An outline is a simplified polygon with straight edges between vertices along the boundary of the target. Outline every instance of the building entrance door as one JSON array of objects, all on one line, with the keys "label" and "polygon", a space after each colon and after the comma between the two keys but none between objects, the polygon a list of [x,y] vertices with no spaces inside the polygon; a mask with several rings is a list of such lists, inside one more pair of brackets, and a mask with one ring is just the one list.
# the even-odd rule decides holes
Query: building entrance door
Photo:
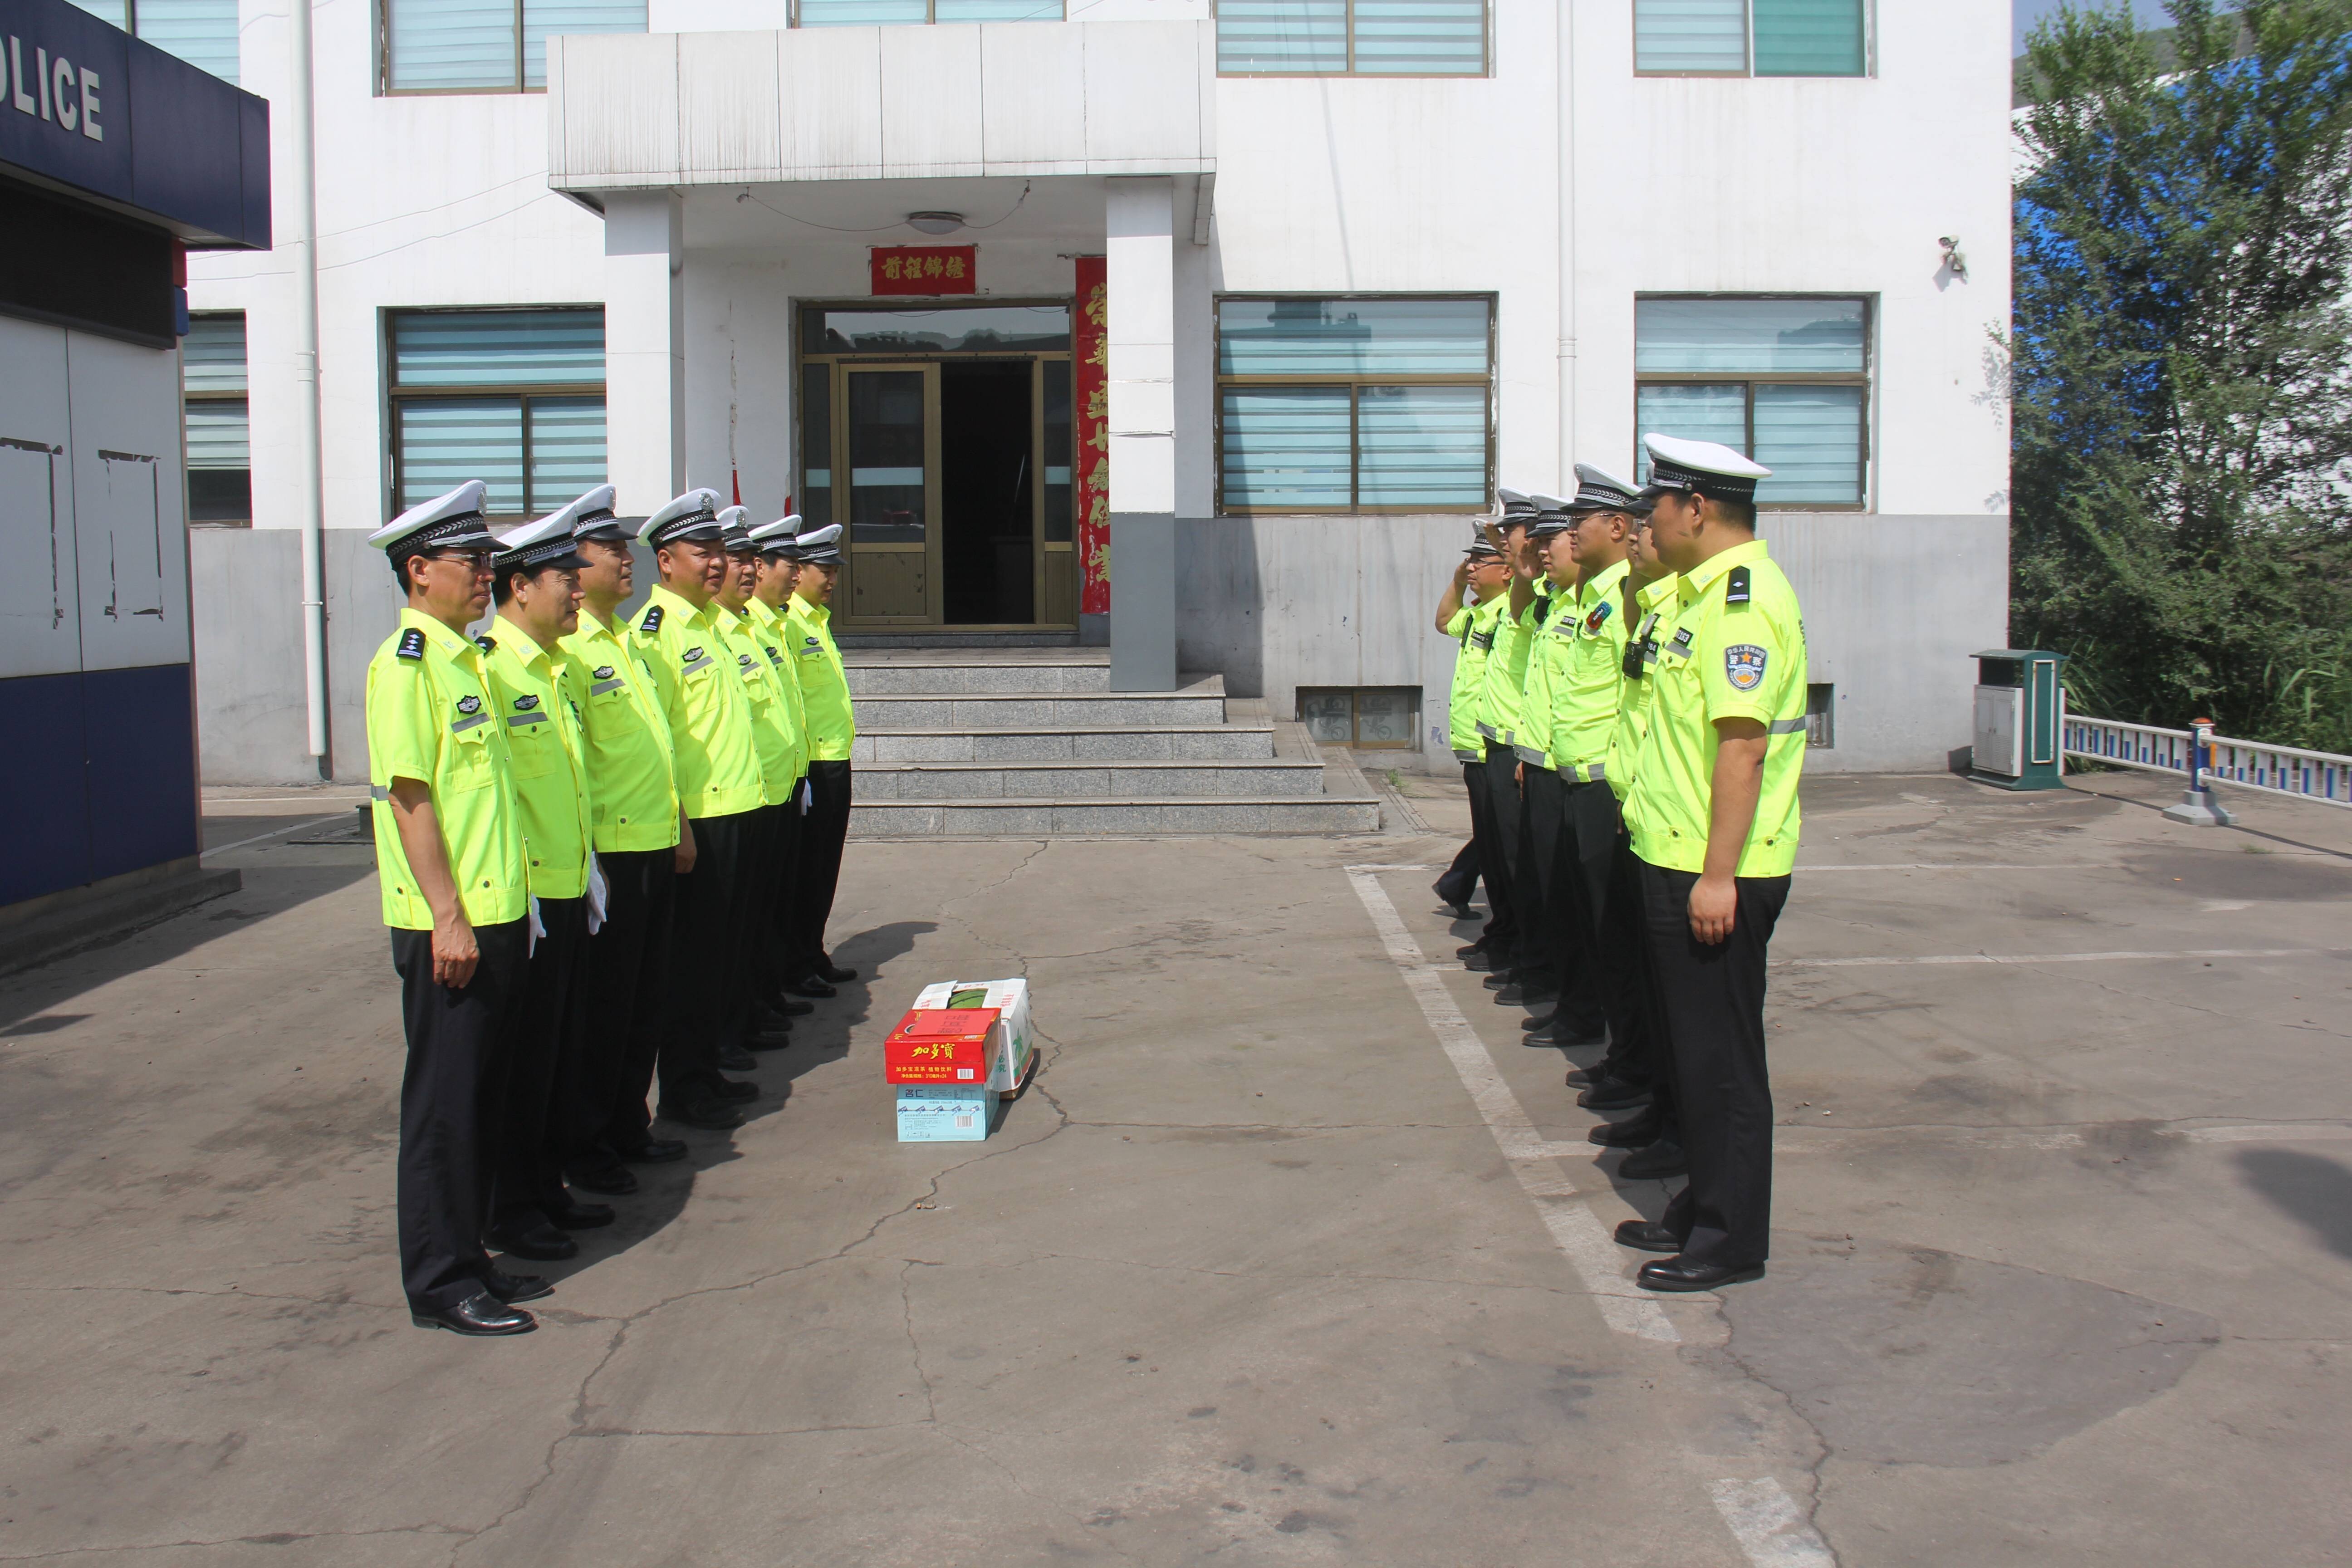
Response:
[{"label": "building entrance door", "polygon": [[1076,563],[1072,542],[1073,462],[1067,304],[894,310],[812,307],[803,311],[801,507],[808,527],[844,522],[845,591],[836,597],[845,627],[879,630],[1068,629],[1076,624]]}]

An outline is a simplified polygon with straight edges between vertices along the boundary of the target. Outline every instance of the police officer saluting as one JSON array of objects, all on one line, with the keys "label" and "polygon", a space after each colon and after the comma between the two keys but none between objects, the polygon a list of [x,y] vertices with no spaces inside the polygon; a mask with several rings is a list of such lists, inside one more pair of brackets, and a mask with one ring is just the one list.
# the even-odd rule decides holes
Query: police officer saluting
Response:
[{"label": "police officer saluting", "polygon": [[797,531],[803,522],[797,513],[751,529],[749,538],[759,552],[756,582],[745,610],[751,636],[772,669],[787,733],[793,738],[796,771],[779,823],[780,844],[769,925],[761,940],[765,961],[761,973],[757,1021],[765,1026],[788,1025],[789,1018],[814,1012],[813,1005],[787,994],[784,986],[798,976],[791,972],[791,928],[795,904],[792,890],[797,878],[804,823],[810,801],[808,738],[805,702],[797,671],[785,651],[788,637],[787,608],[801,571]]},{"label": "police officer saluting", "polygon": [[788,990],[805,998],[832,996],[835,986],[856,979],[856,970],[833,963],[824,939],[835,893],[852,802],[851,752],[856,729],[843,664],[830,628],[830,605],[838,577],[840,524],[832,524],[797,537],[801,568],[785,618],[786,656],[800,681],[807,728],[809,808],[802,826],[803,838],[793,898],[794,907],[788,969],[795,977]]},{"label": "police officer saluting", "polygon": [[588,941],[592,841],[590,799],[577,711],[563,691],[562,637],[578,628],[579,566],[568,510],[504,534],[492,563],[497,619],[476,641],[482,652],[495,708],[506,736],[528,864],[527,881],[540,931],[531,950],[497,1143],[498,1158],[488,1240],[514,1256],[550,1261],[573,1257],[579,1247],[565,1232],[611,1224],[615,1212],[606,1205],[576,1202],[566,1190],[554,1115],[558,1079],[578,1074],[586,1017],[583,967]]},{"label": "police officer saluting", "polygon": [[[1498,850],[1485,773],[1485,738],[1478,730],[1485,674],[1497,619],[1508,605],[1511,572],[1495,545],[1477,529],[1436,610],[1435,629],[1456,642],[1459,649],[1452,679],[1448,713],[1449,744],[1461,766],[1472,819],[1470,879],[1462,881],[1452,869],[1435,889],[1451,903],[1466,904],[1472,882],[1484,878],[1486,865]],[[1489,919],[1478,940],[1456,952],[1473,970],[1493,967],[1487,955],[1496,930],[1507,930],[1504,901],[1488,878]],[[1459,899],[1447,891],[1449,878],[1459,887]]]},{"label": "police officer saluting", "polygon": [[661,1115],[688,1126],[724,1131],[742,1124],[736,1104],[757,1097],[757,1085],[721,1075],[722,1052],[742,1049],[727,1033],[737,1017],[742,939],[747,929],[764,793],[749,700],[714,602],[728,568],[715,491],[698,488],[667,502],[646,519],[636,537],[654,550],[660,577],[636,623],[635,643],[670,732],[677,793],[696,846],[693,869],[677,879],[673,938],[665,1007],[670,1026],[658,1064]]},{"label": "police officer saluting", "polygon": [[1756,485],[1771,471],[1717,444],[1649,435],[1653,542],[1661,563],[1679,574],[1672,622],[1648,679],[1656,682],[1627,805],[1643,887],[1654,1005],[1669,1037],[1690,1177],[1660,1222],[1627,1221],[1617,1228],[1622,1244],[1677,1256],[1643,1267],[1637,1282],[1654,1290],[1697,1291],[1762,1276],[1768,1253],[1772,1116],[1762,1018],[1769,941],[1789,893],[1799,834],[1798,790],[1805,743],[1807,653],[1796,595],[1754,532]]},{"label": "police officer saluting", "polygon": [[485,486],[473,480],[395,519],[369,539],[386,552],[407,599],[396,633],[381,647],[367,668],[366,710],[374,834],[383,914],[402,988],[407,1054],[402,1092],[396,1215],[404,1286],[414,1323],[474,1336],[530,1332],[536,1321],[511,1304],[550,1294],[545,1280],[496,1270],[482,1246],[489,1184],[489,1142],[499,1114],[506,1057],[525,989],[528,938],[526,861],[504,736],[479,651],[464,633],[490,604],[494,540],[481,518]]},{"label": "police officer saluting", "polygon": [[630,529],[614,515],[614,487],[601,484],[554,515],[572,521],[583,601],[577,629],[562,637],[564,693],[580,713],[594,848],[604,888],[604,921],[589,940],[584,985],[587,1016],[574,1070],[559,1075],[555,1131],[566,1180],[577,1189],[611,1194],[633,1193],[640,1184],[628,1164],[674,1162],[689,1152],[686,1142],[651,1137],[647,1100],[666,1028],[666,988],[676,874],[693,867],[693,840],[678,805],[667,725],[618,609],[635,588]]}]

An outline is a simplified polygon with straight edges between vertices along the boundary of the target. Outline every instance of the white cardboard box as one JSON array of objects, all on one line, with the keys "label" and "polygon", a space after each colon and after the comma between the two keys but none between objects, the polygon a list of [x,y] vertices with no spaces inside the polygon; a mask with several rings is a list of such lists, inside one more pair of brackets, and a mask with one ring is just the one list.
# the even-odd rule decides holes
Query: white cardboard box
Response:
[{"label": "white cardboard box", "polygon": [[947,1085],[900,1085],[896,1088],[898,1138],[901,1142],[983,1141],[988,1137],[996,1097],[983,1086]]},{"label": "white cardboard box", "polygon": [[987,981],[953,981],[928,985],[912,1004],[916,1010],[948,1009],[960,1001],[963,1006],[998,1008],[1004,1035],[987,1088],[998,1093],[1011,1093],[1024,1082],[1032,1065],[1034,1043],[1027,982],[1024,978]]}]

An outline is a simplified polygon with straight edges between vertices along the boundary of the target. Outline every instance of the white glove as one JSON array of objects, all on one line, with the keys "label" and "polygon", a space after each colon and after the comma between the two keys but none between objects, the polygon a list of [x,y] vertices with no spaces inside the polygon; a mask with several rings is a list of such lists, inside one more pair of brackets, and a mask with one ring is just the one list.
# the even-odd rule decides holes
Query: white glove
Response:
[{"label": "white glove", "polygon": [[605,919],[609,885],[601,868],[601,865],[592,849],[586,888],[586,924],[588,933],[593,936],[600,930]]},{"label": "white glove", "polygon": [[802,780],[801,801],[801,813],[805,816],[813,806],[813,784],[805,777]]},{"label": "white glove", "polygon": [[534,894],[528,898],[527,958],[535,952],[536,942],[546,934],[541,915],[540,902]]}]

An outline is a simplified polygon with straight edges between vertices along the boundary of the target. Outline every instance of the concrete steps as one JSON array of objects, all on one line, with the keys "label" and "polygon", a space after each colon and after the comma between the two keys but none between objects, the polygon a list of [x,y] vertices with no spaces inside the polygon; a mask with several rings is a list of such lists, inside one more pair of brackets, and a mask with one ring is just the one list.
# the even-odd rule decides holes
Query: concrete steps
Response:
[{"label": "concrete steps", "polygon": [[1172,692],[1111,692],[1107,649],[963,644],[844,647],[844,661],[858,718],[852,834],[860,837],[1356,833],[1379,830],[1380,801],[1352,769],[1326,760],[1297,725],[1270,722],[1260,700],[1229,701],[1219,674],[1187,675]]}]

